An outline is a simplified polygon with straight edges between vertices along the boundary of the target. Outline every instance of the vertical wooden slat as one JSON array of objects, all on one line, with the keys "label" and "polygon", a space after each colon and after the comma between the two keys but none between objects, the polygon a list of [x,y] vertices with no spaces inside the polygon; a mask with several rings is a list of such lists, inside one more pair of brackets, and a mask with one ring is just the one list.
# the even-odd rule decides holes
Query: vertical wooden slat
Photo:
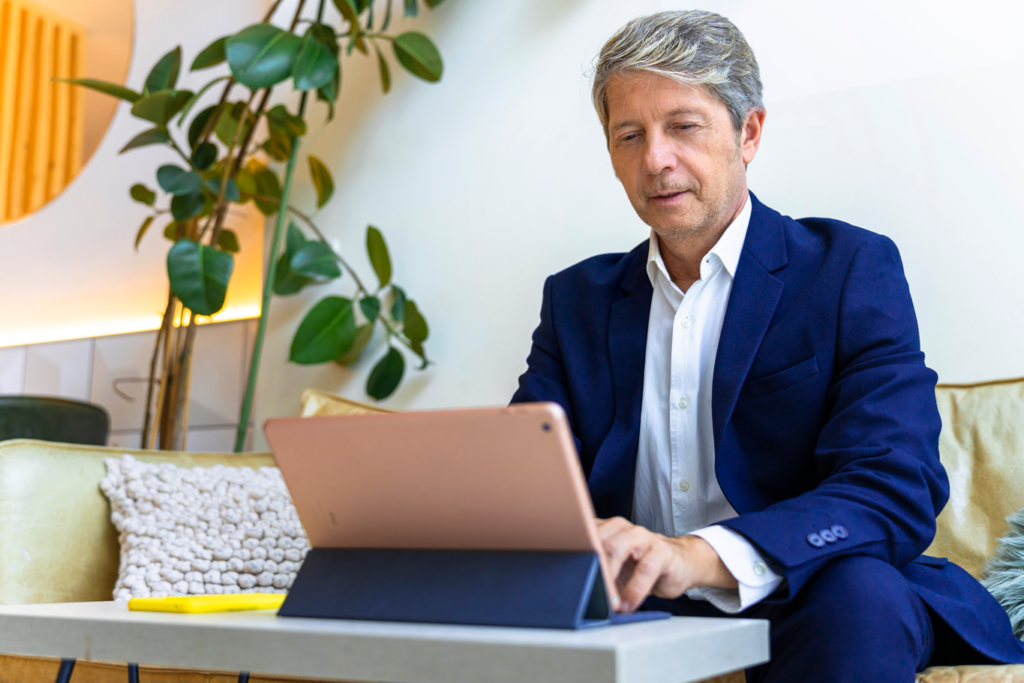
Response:
[{"label": "vertical wooden slat", "polygon": [[45,14],[38,19],[39,31],[35,53],[36,75],[33,93],[33,115],[30,127],[30,148],[28,156],[26,198],[27,212],[34,212],[46,202],[47,174],[49,165],[50,129],[52,122],[51,99],[51,80],[53,76],[53,30],[54,22]]},{"label": "vertical wooden slat", "polygon": [[[67,83],[53,82],[51,96],[53,117],[51,127],[50,163],[48,168],[47,191],[47,198],[50,199],[58,195],[65,186],[67,154],[69,131],[66,125],[69,109],[69,91],[73,86]],[[54,76],[59,79],[70,78],[70,33],[57,24],[54,28]]]},{"label": "vertical wooden slat", "polygon": [[18,57],[21,40],[20,4],[13,0],[2,0],[0,7],[0,82],[0,221],[7,220],[9,213],[9,204],[10,180],[12,172],[14,137],[14,120],[17,108],[17,79]]},{"label": "vertical wooden slat", "polygon": [[[80,88],[75,87],[70,90],[70,101],[68,121],[68,141],[65,171],[65,186],[72,181],[81,169],[83,162],[82,156],[84,129],[84,100]],[[73,30],[70,37],[70,78],[77,78],[81,77],[83,35],[79,30]]]},{"label": "vertical wooden slat", "polygon": [[83,164],[82,153],[84,130],[84,99],[79,88],[65,83],[54,83],[53,78],[74,78],[82,75],[84,32],[77,25],[25,0],[0,0],[0,222],[16,219],[39,208],[56,195],[76,176]]},{"label": "vertical wooden slat", "polygon": [[18,53],[18,69],[16,91],[16,107],[12,151],[13,155],[9,186],[9,204],[8,219],[17,219],[25,213],[25,188],[27,179],[25,171],[28,163],[29,148],[29,137],[32,115],[32,96],[36,77],[34,59],[38,29],[37,22],[26,7],[22,7],[18,17],[23,38]]}]

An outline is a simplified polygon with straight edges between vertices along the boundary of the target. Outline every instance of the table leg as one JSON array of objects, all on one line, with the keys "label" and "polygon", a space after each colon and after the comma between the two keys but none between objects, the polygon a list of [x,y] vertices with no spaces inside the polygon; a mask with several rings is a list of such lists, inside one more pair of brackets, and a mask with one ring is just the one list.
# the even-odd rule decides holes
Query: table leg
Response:
[{"label": "table leg", "polygon": [[60,666],[55,683],[68,683],[71,677],[76,661],[75,659],[61,659]]},{"label": "table leg", "polygon": [[128,679],[129,683],[139,683],[139,669],[138,664],[132,663],[128,663]]},{"label": "table leg", "polygon": [[244,671],[239,673],[238,683],[248,683],[249,679],[249,672]]}]

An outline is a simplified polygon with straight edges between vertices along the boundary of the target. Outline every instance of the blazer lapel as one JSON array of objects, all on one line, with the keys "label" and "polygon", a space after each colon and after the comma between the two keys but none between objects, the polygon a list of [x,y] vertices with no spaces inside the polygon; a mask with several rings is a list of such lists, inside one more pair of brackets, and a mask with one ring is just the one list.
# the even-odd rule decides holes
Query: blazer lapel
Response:
[{"label": "blazer lapel", "polygon": [[781,215],[761,204],[751,192],[752,211],[750,222],[734,280],[720,338],[714,369],[712,389],[712,414],[715,449],[719,450],[723,433],[735,406],[739,393],[774,314],[783,290],[783,282],[771,274],[788,264]]},{"label": "blazer lapel", "polygon": [[633,260],[620,286],[628,294],[611,306],[608,339],[615,408],[613,423],[594,459],[588,482],[597,515],[603,518],[615,516],[631,517],[633,491],[640,423],[648,323],[653,291],[646,273],[647,250],[642,246],[633,251]]}]

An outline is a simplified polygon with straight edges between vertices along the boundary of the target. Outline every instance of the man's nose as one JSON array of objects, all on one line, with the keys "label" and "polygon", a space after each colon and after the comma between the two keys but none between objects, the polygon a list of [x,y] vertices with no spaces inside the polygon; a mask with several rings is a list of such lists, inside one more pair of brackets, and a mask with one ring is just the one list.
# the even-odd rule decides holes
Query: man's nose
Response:
[{"label": "man's nose", "polygon": [[673,170],[676,164],[676,159],[668,140],[662,135],[656,133],[647,137],[644,153],[644,170],[646,174],[657,176],[664,172]]}]

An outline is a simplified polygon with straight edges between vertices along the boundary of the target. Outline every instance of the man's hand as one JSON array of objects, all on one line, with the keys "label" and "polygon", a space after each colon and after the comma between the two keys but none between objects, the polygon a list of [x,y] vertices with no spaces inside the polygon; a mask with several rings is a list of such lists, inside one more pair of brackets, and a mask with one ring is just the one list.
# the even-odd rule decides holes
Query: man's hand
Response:
[{"label": "man's hand", "polygon": [[615,579],[620,595],[619,612],[632,612],[650,595],[667,598],[677,598],[690,588],[707,587],[736,588],[738,584],[712,547],[702,538],[695,536],[669,538],[633,524],[621,517],[598,521],[598,527],[611,574]]}]

